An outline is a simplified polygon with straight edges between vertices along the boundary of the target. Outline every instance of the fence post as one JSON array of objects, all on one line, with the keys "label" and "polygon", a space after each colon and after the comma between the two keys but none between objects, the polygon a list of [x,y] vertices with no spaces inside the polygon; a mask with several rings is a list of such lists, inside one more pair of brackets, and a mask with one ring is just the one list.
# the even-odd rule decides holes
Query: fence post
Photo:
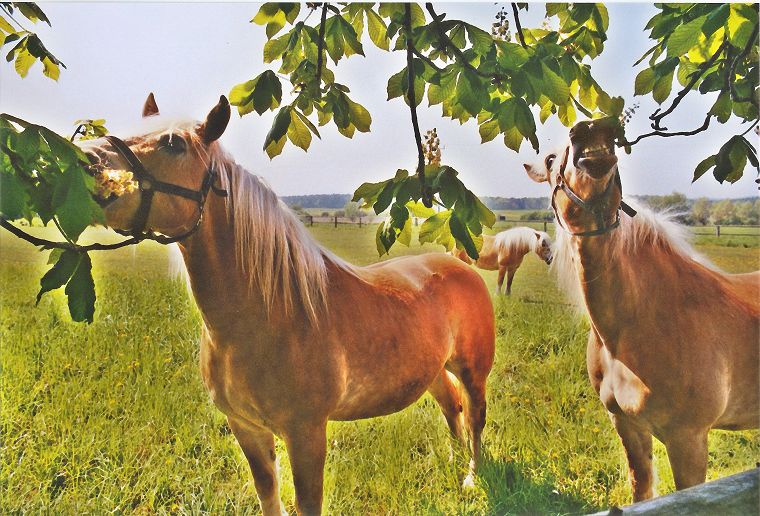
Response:
[{"label": "fence post", "polygon": [[337,228],[338,224],[338,217],[336,216],[334,216],[334,227]]},{"label": "fence post", "polygon": [[363,227],[362,226],[362,217],[359,217],[359,228]]},{"label": "fence post", "polygon": [[312,226],[313,226],[313,221],[314,217],[310,215],[309,216],[309,225]]},{"label": "fence post", "polygon": [[719,237],[720,237],[720,225],[716,225],[716,236]]},{"label": "fence post", "polygon": [[543,221],[543,231],[546,232],[547,232],[547,221]]}]

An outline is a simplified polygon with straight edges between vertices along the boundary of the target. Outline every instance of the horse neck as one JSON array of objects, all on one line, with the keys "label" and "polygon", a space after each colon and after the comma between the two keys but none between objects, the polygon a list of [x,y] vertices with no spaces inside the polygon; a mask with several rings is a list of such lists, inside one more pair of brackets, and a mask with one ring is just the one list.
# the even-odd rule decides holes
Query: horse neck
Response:
[{"label": "horse neck", "polygon": [[581,289],[590,318],[595,330],[602,336],[606,346],[613,352],[618,343],[621,315],[635,313],[635,306],[639,299],[634,293],[628,273],[632,262],[636,260],[636,256],[617,252],[620,236],[615,230],[607,234],[590,237],[572,237],[572,244],[576,258],[576,267]]},{"label": "horse neck", "polygon": [[[227,325],[232,321],[244,319],[250,323],[259,322],[264,323],[268,318],[260,289],[249,288],[249,280],[245,277],[237,263],[234,227],[228,216],[225,199],[210,193],[205,206],[204,219],[196,233],[179,244],[188,274],[193,295],[207,326],[214,327]],[[242,311],[246,312],[244,317],[234,317]]]}]

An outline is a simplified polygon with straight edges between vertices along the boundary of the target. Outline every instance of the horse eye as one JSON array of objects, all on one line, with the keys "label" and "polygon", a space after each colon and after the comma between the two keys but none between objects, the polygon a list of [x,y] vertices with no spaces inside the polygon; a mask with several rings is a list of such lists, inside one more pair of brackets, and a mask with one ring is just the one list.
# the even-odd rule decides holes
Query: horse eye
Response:
[{"label": "horse eye", "polygon": [[545,162],[547,169],[551,169],[552,166],[556,158],[556,155],[552,154],[553,155],[549,155],[546,159]]},{"label": "horse eye", "polygon": [[161,136],[159,143],[159,148],[168,152],[172,154],[181,154],[185,152],[187,148],[187,145],[184,139],[180,136],[176,134],[165,134]]}]

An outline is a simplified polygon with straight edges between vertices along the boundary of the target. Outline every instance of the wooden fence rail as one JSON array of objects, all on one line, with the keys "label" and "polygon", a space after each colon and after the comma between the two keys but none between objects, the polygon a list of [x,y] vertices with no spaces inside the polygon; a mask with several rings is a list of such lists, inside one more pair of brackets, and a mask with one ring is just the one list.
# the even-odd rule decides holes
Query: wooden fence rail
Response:
[{"label": "wooden fence rail", "polygon": [[[736,237],[747,238],[760,238],[760,225],[717,225],[713,226],[689,226],[692,232],[696,236]],[[382,216],[356,217],[352,218],[346,217],[301,215],[302,222],[309,227],[315,224],[329,224],[336,228],[340,225],[354,225],[360,227],[379,223],[386,218]],[[554,220],[528,220],[508,219],[501,214],[497,220],[496,229],[504,229],[515,226],[527,226],[547,232]],[[420,221],[417,217],[413,217],[413,226],[418,226]]]}]

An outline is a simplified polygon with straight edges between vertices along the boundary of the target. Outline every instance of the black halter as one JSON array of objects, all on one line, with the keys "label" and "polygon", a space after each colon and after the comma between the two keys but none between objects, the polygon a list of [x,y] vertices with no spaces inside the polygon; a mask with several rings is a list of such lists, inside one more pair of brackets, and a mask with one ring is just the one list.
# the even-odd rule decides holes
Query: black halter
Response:
[{"label": "black halter", "polygon": [[[133,220],[130,232],[118,231],[123,234],[131,235],[141,240],[150,239],[165,244],[177,242],[188,237],[198,230],[203,218],[205,203],[210,190],[222,197],[227,197],[227,192],[213,185],[218,173],[211,166],[207,171],[199,191],[193,190],[177,185],[160,181],[150,174],[138,158],[124,141],[115,136],[107,135],[106,139],[125,160],[138,183],[140,192],[140,203]],[[160,192],[185,198],[194,201],[198,204],[198,217],[195,223],[190,229],[179,235],[173,237],[157,234],[151,230],[145,231],[153,199],[156,192]]]},{"label": "black halter", "polygon": [[[620,225],[620,213],[621,209],[630,217],[635,216],[637,212],[625,202],[621,200],[619,205],[615,211],[615,219],[611,222],[604,219],[609,206],[608,198],[614,187],[618,186],[622,195],[622,185],[618,169],[615,173],[615,177],[608,183],[606,190],[590,199],[584,200],[577,195],[568,185],[564,176],[564,172],[568,161],[570,148],[568,147],[559,171],[557,182],[553,190],[551,200],[551,206],[559,226],[573,236],[596,236],[608,233]],[[555,196],[560,189],[576,205],[594,215],[597,225],[596,229],[578,232],[572,232],[564,225],[556,207]]]}]

